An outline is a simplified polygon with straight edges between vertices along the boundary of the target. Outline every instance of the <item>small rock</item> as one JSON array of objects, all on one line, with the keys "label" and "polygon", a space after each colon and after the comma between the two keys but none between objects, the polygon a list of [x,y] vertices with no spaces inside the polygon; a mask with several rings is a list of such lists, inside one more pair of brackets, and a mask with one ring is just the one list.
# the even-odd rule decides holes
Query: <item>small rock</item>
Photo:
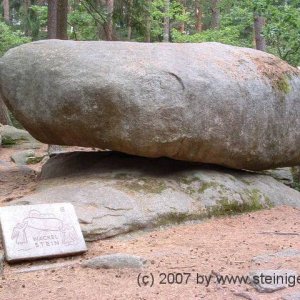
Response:
[{"label": "small rock", "polygon": [[0,251],[0,276],[1,276],[3,275],[4,265],[5,256],[3,251]]},{"label": "small rock", "polygon": [[34,155],[34,151],[32,150],[26,150],[18,152],[15,153],[11,156],[11,160],[18,165],[26,165],[29,157],[33,157]]},{"label": "small rock", "polygon": [[0,131],[1,141],[0,145],[5,146],[15,146],[16,144],[17,148],[20,144],[22,145],[22,149],[40,149],[42,145],[41,143],[36,140],[25,130],[16,128],[12,126],[6,125],[1,125],[0,123]]},{"label": "small rock", "polygon": [[15,153],[11,156],[11,160],[17,164],[17,165],[36,164],[42,161],[45,156],[36,156],[35,152],[32,150],[25,150],[23,151],[22,151]]},{"label": "small rock", "polygon": [[297,274],[298,273],[292,270],[256,270],[258,271],[253,271],[249,273],[249,277],[251,278],[251,283],[256,290],[261,293],[270,293],[289,287],[290,282],[289,279],[295,276],[296,278]]},{"label": "small rock", "polygon": [[283,183],[289,186],[292,186],[294,182],[293,172],[291,167],[288,167],[284,168],[279,168],[265,171],[264,173],[267,175],[269,175]]},{"label": "small rock", "polygon": [[[73,266],[78,264],[78,261],[70,261],[72,262],[66,261],[68,262],[58,263],[53,263],[47,264],[35,265],[23,268],[18,268],[13,272],[16,273],[27,273],[40,271],[51,270],[51,272],[55,271],[55,269],[64,269],[73,267]],[[0,274],[1,276],[1,272]]]},{"label": "small rock", "polygon": [[278,252],[257,256],[252,259],[253,262],[259,263],[263,263],[271,261],[272,259],[279,258],[296,257],[300,257],[300,250],[288,248]]},{"label": "small rock", "polygon": [[300,291],[297,292],[283,296],[282,295],[282,300],[300,300]]},{"label": "small rock", "polygon": [[127,254],[117,253],[118,254],[113,254],[96,257],[88,260],[81,265],[84,267],[96,269],[110,269],[131,268],[142,268],[146,262],[146,260],[138,256],[131,255]]},{"label": "small rock", "polygon": [[2,137],[2,144],[4,145],[9,144],[9,145],[17,143],[19,141],[31,141],[35,140],[33,138],[27,131],[13,127],[14,126],[4,125],[0,125],[0,134]]}]

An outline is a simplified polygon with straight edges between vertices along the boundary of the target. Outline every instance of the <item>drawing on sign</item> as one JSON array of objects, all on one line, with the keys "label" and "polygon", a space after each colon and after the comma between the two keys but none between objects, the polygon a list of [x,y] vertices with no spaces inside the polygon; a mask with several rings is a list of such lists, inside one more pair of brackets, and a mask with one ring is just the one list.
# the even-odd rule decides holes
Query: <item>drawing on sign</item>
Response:
[{"label": "drawing on sign", "polygon": [[[12,240],[16,239],[16,244],[24,244],[28,243],[27,235],[26,231],[31,228],[45,233],[57,232],[61,235],[62,243],[68,245],[74,243],[78,238],[74,227],[70,225],[65,223],[60,219],[56,217],[52,214],[43,214],[36,210],[31,210],[28,215],[28,217],[24,218],[22,222],[15,225],[12,234],[11,238]],[[57,237],[54,235],[48,235],[43,237],[53,239]]]}]

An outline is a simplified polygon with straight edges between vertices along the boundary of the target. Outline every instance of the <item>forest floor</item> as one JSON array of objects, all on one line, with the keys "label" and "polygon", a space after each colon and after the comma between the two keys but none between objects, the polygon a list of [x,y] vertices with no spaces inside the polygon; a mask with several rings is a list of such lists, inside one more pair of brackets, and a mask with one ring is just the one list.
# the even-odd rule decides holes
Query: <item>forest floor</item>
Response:
[{"label": "forest floor", "polygon": [[[0,278],[0,300],[31,299],[170,299],[284,299],[285,295],[299,293],[293,299],[300,299],[300,282],[293,287],[289,287],[270,293],[258,293],[250,284],[223,284],[215,282],[218,275],[248,275],[250,271],[277,269],[300,271],[300,209],[288,207],[278,207],[270,209],[239,215],[210,219],[199,222],[159,228],[155,230],[129,234],[115,238],[88,243],[88,252],[83,255],[73,257],[5,265],[3,274]],[[0,206],[6,205],[10,201],[29,193],[35,189],[41,163],[24,168],[16,167],[9,159],[16,148],[0,148]],[[112,253],[125,253],[137,255],[146,259],[147,263],[143,269],[101,270],[83,268],[80,262],[93,257]],[[151,277],[151,273],[154,278],[153,286],[138,286],[138,279],[146,275]],[[203,275],[212,278],[209,285],[202,282]],[[178,283],[173,283],[173,274],[177,272]],[[291,255],[271,255],[277,253],[291,253]],[[266,254],[272,254],[261,259],[255,258]],[[169,282],[163,278],[168,274]],[[40,150],[46,152],[46,146]],[[179,282],[182,275],[183,283]]]}]

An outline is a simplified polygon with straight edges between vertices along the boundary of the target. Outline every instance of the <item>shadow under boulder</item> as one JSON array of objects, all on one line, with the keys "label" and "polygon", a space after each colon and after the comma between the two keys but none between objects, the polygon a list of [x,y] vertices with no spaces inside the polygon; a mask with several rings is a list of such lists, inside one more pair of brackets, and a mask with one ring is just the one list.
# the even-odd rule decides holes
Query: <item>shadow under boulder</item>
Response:
[{"label": "shadow under boulder", "polygon": [[32,194],[12,202],[10,204],[31,204],[61,202],[70,202],[74,205],[86,240],[93,240],[106,238],[138,229],[147,228],[201,218],[214,215],[221,215],[246,211],[251,211],[278,205],[300,206],[300,193],[279,182],[270,176],[250,172],[238,171],[210,165],[203,165],[172,160],[167,158],[153,159],[131,156],[114,152],[75,152],[56,155],[49,159],[42,169],[40,180],[37,190]]}]

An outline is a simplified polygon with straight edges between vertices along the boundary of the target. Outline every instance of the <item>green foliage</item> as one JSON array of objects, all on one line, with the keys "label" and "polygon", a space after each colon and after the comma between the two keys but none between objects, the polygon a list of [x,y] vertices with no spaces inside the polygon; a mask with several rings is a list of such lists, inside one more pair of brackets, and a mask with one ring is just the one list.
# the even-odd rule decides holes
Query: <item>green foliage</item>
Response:
[{"label": "green foliage", "polygon": [[48,16],[47,7],[43,6],[33,5],[29,8],[28,13],[28,15],[24,15],[24,24],[23,24],[25,33],[26,32],[28,32],[28,35],[32,37],[33,40],[45,39],[47,37],[45,28],[46,28],[47,24],[47,18]]},{"label": "green foliage", "polygon": [[296,66],[300,64],[300,8],[286,5],[281,5],[279,6],[269,6],[267,13],[267,18],[272,21],[266,25],[264,33],[266,37],[270,52],[289,62],[291,64]]},{"label": "green foliage", "polygon": [[95,19],[96,17],[89,12],[87,10],[84,6],[80,4],[74,11],[70,13],[68,17],[68,21],[72,28],[71,29],[70,35],[71,39],[80,40],[97,40],[98,38],[97,31],[98,31],[97,27],[97,23]]},{"label": "green foliage", "polygon": [[30,41],[30,39],[26,37],[19,31],[14,31],[7,25],[3,22],[0,21],[0,56],[1,56],[9,49]]},{"label": "green foliage", "polygon": [[230,27],[226,27],[219,30],[211,30],[211,29],[195,34],[191,35],[181,34],[178,30],[174,29],[172,33],[173,41],[176,42],[183,43],[188,42],[192,43],[209,42],[218,42],[232,45],[241,46],[250,46],[250,42],[241,38],[240,33],[239,27],[232,26]]},{"label": "green foliage", "polygon": [[[252,47],[253,33],[253,20],[252,1],[246,1],[241,3],[237,5],[236,1],[228,0],[223,0],[220,7],[222,13],[221,24],[221,28],[218,30],[207,29],[201,32],[197,33],[193,31],[189,31],[186,33],[182,34],[175,30],[173,30],[173,40],[177,42],[190,42],[194,43],[205,42],[218,42],[233,45],[247,47]],[[206,13],[207,9],[204,7]],[[206,21],[206,24],[210,22]]]},{"label": "green foliage", "polygon": [[177,0],[171,1],[170,4],[169,12],[167,15],[164,10],[165,8],[165,0],[153,0],[151,6],[151,10],[150,10],[152,22],[151,23],[151,35],[155,41],[162,41],[163,29],[164,16],[168,16],[173,27],[178,27],[180,23],[184,22],[185,23],[189,23],[190,19],[190,13],[185,11],[181,3]]},{"label": "green foliage", "polygon": [[[177,30],[173,30],[173,41],[180,42],[209,42],[214,41],[234,45],[246,47],[253,47],[253,22],[255,13],[265,17],[266,23],[263,33],[266,39],[268,52],[272,53],[287,61],[294,66],[300,65],[300,3],[296,0],[292,1],[276,0],[248,0],[242,1],[228,0],[224,0],[220,2],[221,16],[222,14],[220,30],[214,30],[208,29],[196,34],[192,29],[183,34],[179,33]],[[204,7],[204,12],[207,13],[207,8]]]}]

